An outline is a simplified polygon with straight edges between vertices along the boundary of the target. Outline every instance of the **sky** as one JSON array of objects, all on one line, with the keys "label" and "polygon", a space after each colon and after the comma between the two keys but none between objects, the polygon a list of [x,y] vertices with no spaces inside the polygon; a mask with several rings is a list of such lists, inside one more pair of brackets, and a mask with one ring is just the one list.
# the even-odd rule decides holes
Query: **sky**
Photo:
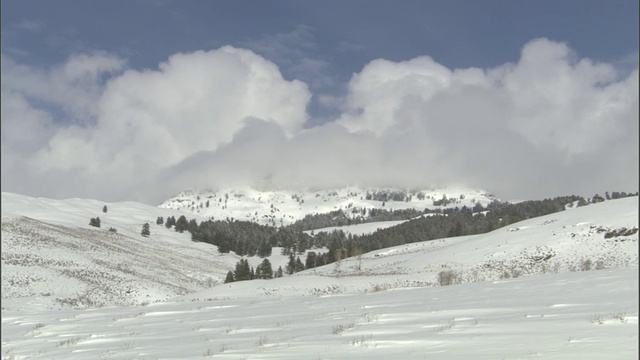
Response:
[{"label": "sky", "polygon": [[87,197],[107,201],[136,200],[154,205],[187,188],[248,185],[282,189],[337,186],[420,187],[459,185],[488,190],[503,199],[534,199],[571,194],[590,196],[599,191],[638,191],[638,1],[596,1],[348,1],[76,1],[7,0],[1,3],[1,39],[2,191],[54,198]]}]

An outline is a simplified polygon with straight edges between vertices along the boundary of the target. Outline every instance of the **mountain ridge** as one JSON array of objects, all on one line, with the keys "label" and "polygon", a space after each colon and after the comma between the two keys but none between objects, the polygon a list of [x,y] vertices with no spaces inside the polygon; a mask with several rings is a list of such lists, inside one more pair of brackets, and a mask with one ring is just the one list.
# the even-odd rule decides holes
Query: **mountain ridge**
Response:
[{"label": "mountain ridge", "polygon": [[249,187],[232,187],[200,190],[190,189],[168,199],[159,205],[160,208],[174,209],[217,220],[231,219],[256,222],[263,225],[282,226],[291,224],[307,215],[330,213],[331,211],[342,210],[347,216],[367,218],[367,211],[373,209],[398,210],[413,209],[421,211],[428,209],[441,209],[453,207],[472,207],[477,203],[485,206],[498,198],[483,190],[477,190],[460,187],[435,188],[418,190],[387,187],[388,188],[361,188],[356,186],[332,189],[299,191],[295,190],[259,190]]}]

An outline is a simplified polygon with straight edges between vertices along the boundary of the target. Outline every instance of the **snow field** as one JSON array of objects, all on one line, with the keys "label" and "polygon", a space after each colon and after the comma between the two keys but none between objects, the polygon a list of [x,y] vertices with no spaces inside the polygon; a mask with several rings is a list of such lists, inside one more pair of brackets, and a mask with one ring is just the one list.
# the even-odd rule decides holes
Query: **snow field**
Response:
[{"label": "snow field", "polygon": [[[240,258],[232,254],[219,254],[214,246],[192,242],[188,233],[181,234],[154,224],[157,216],[180,216],[180,212],[132,203],[108,204],[108,214],[101,213],[103,202],[76,199],[57,201],[2,193],[2,359],[101,358],[142,359],[224,358],[235,359],[286,359],[387,358],[400,355],[409,359],[435,358],[518,359],[539,357],[553,359],[592,358],[625,359],[638,357],[638,233],[606,237],[638,226],[638,197],[618,199],[523,221],[485,234],[435,240],[383,249],[278,279],[220,283]],[[274,269],[289,261],[276,247],[270,260]],[[101,216],[103,228],[88,227],[88,218]],[[151,238],[139,234],[142,223],[151,223]],[[263,260],[254,256],[248,260],[254,268]],[[111,234],[104,226],[115,226],[119,232]]]},{"label": "snow field", "polygon": [[[290,359],[313,358],[323,359],[384,358],[400,355],[408,359],[438,358],[443,359],[518,359],[540,357],[547,359],[576,359],[591,358],[628,359],[638,357],[638,276],[637,269],[617,269],[561,274],[441,287],[402,289],[363,294],[253,298],[203,301],[171,301],[143,306],[58,311],[14,312],[2,313],[2,358],[67,359],[104,358],[149,359],[218,358],[223,359]],[[291,285],[307,280],[303,277],[290,277]]]}]

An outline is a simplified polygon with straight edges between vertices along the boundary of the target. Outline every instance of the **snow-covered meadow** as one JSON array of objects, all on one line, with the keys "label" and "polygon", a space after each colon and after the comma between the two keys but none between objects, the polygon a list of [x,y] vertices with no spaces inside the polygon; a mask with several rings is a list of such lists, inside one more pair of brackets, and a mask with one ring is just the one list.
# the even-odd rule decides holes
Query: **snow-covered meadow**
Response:
[{"label": "snow-covered meadow", "polygon": [[[106,204],[110,211],[102,213],[103,202],[77,199],[59,201],[2,193],[2,357],[7,359],[98,358],[141,359],[225,358],[234,359],[288,359],[385,358],[401,355],[409,359],[521,359],[525,358],[576,359],[592,358],[625,359],[638,357],[638,233],[605,238],[605,234],[638,227],[638,197],[595,204],[517,223],[490,233],[411,244],[380,250],[282,278],[221,284],[221,279],[239,258],[232,254],[219,255],[213,246],[190,241],[188,233],[180,234],[153,223],[157,216],[180,215],[176,210],[156,208],[135,203]],[[275,248],[271,261],[276,268],[287,261]],[[101,216],[102,229],[87,226],[90,216]],[[139,235],[142,223],[151,222],[151,238]],[[250,258],[252,266],[262,259]],[[108,226],[119,230],[109,234]]]}]

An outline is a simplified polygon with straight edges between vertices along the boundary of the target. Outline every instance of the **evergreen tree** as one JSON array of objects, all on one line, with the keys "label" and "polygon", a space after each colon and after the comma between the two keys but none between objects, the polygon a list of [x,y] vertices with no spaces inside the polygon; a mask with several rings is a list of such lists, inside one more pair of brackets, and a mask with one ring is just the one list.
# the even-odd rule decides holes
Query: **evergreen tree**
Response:
[{"label": "evergreen tree", "polygon": [[236,268],[234,273],[234,277],[235,281],[239,281],[250,280],[251,278],[251,270],[248,263],[248,260],[244,259],[242,259],[236,264]]},{"label": "evergreen tree", "polygon": [[105,204],[102,210],[104,212],[102,213],[107,213],[107,207]]},{"label": "evergreen tree", "polygon": [[164,222],[164,220],[162,216],[159,216],[157,219],[156,224],[158,225],[162,225]]},{"label": "evergreen tree", "polygon": [[150,236],[150,227],[148,223],[146,223],[142,226],[141,235],[146,237],[149,236]]},{"label": "evergreen tree", "polygon": [[292,253],[289,256],[289,261],[286,267],[286,273],[290,275],[294,273],[295,273],[296,265],[295,259]]},{"label": "evergreen tree", "polygon": [[265,258],[262,262],[256,269],[256,275],[255,273],[256,278],[261,279],[271,279],[273,276],[273,272],[271,264],[268,259]]},{"label": "evergreen tree", "polygon": [[305,266],[304,265],[301,261],[299,257],[297,257],[295,263],[295,272],[299,272],[305,270]]},{"label": "evergreen tree", "polygon": [[184,231],[189,229],[188,222],[185,216],[183,215],[181,215],[178,219],[175,224],[175,231],[182,233]]},{"label": "evergreen tree", "polygon": [[195,231],[197,231],[199,227],[198,226],[196,219],[191,219],[188,223],[188,225],[187,230],[192,233]]},{"label": "evergreen tree", "polygon": [[275,278],[279,278],[283,277],[283,270],[281,266],[280,265],[278,269],[275,273],[274,276]]},{"label": "evergreen tree", "polygon": [[307,257],[305,263],[305,267],[306,269],[315,268],[317,265],[317,257],[315,252],[311,251],[308,254],[307,252]]},{"label": "evergreen tree", "polygon": [[272,252],[272,246],[265,240],[263,240],[258,247],[257,251],[257,255],[262,258],[265,258],[271,256]]},{"label": "evergreen tree", "polygon": [[[217,232],[219,233],[216,233],[213,239],[213,244],[217,246],[218,246],[218,251],[221,253],[229,253],[231,250],[231,243],[230,239],[221,232]],[[237,276],[236,279],[237,281]]]},{"label": "evergreen tree", "polygon": [[166,223],[165,222],[165,227],[169,229],[176,224],[176,221],[174,216],[170,216],[169,218],[168,216]]},{"label": "evergreen tree", "polygon": [[100,217],[95,217],[97,218],[91,218],[90,221],[89,225],[91,226],[98,227],[98,228],[101,227],[101,222],[99,218]]},{"label": "evergreen tree", "polygon": [[225,279],[224,283],[228,283],[236,281],[234,279],[233,273],[232,271],[228,271],[228,272]]}]

